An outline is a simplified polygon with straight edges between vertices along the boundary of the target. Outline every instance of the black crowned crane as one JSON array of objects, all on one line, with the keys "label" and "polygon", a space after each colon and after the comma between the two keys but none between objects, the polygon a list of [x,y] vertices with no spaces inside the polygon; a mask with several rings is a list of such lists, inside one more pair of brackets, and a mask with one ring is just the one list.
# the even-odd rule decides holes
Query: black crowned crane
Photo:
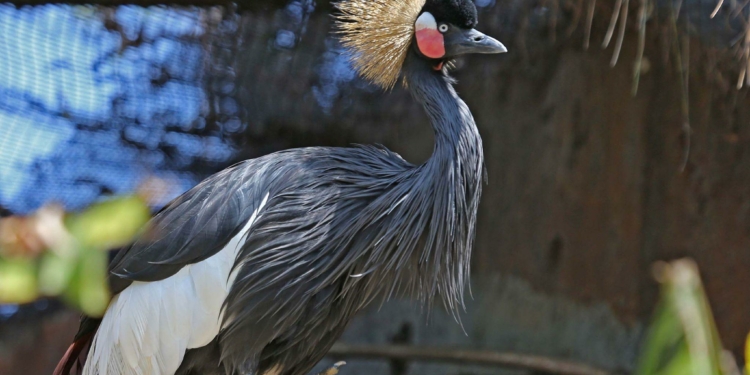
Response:
[{"label": "black crowned crane", "polygon": [[318,147],[287,150],[237,164],[212,176],[171,202],[152,219],[144,235],[117,255],[109,267],[114,296],[102,319],[84,318],[75,341],[57,367],[56,374],[121,375],[221,374],[304,375],[325,355],[352,317],[372,300],[397,294],[413,296],[429,303],[437,295],[454,314],[462,305],[484,172],[483,146],[471,112],[454,90],[444,63],[461,54],[506,52],[504,45],[474,29],[478,17],[472,0],[343,0],[338,5],[337,30],[359,73],[367,80],[389,90],[400,78],[425,110],[435,131],[434,153],[423,165],[413,165],[383,147],[326,148]]}]

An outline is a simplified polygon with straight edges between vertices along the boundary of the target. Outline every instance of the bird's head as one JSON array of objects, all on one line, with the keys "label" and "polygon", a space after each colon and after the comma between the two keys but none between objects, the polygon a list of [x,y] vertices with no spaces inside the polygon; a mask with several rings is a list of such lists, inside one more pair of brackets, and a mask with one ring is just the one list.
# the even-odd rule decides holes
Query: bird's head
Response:
[{"label": "bird's head", "polygon": [[395,85],[406,56],[411,49],[421,58],[426,59],[435,70],[440,70],[445,62],[460,55],[479,53],[484,54],[502,53],[507,51],[501,42],[476,30],[477,20],[477,10],[472,0],[342,0],[336,4],[341,13],[337,17],[337,24],[342,43],[351,53],[354,66],[363,77],[382,87],[389,89]]}]

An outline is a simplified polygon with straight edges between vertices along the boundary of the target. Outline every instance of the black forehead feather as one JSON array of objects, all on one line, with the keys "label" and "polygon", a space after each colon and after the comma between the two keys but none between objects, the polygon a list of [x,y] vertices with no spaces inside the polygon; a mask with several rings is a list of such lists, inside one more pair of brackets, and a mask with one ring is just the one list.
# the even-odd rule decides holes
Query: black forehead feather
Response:
[{"label": "black forehead feather", "polygon": [[465,28],[474,28],[477,23],[477,10],[472,0],[427,0],[425,5],[423,11],[429,12],[435,17],[438,22],[444,22],[451,23],[457,26]]}]

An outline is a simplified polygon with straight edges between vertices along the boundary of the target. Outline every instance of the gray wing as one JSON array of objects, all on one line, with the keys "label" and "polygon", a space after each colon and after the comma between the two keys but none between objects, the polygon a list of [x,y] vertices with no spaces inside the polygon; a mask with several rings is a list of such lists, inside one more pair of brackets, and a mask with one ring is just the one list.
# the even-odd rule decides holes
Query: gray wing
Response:
[{"label": "gray wing", "polygon": [[110,273],[123,281],[115,283],[114,293],[119,292],[132,281],[155,281],[164,279],[173,275],[186,265],[196,263],[208,258],[220,251],[232,237],[238,233],[250,217],[262,198],[257,187],[262,184],[261,175],[262,163],[255,159],[236,164],[208,178],[167,205],[150,221],[145,231],[131,246],[120,251],[111,263]]}]

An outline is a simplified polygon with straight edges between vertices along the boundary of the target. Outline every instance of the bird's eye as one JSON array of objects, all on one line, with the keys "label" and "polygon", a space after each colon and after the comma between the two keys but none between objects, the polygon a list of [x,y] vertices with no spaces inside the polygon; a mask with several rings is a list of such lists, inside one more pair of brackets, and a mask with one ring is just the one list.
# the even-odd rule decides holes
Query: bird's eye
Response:
[{"label": "bird's eye", "polygon": [[448,31],[449,27],[447,24],[440,24],[438,30],[442,33],[444,33]]}]

